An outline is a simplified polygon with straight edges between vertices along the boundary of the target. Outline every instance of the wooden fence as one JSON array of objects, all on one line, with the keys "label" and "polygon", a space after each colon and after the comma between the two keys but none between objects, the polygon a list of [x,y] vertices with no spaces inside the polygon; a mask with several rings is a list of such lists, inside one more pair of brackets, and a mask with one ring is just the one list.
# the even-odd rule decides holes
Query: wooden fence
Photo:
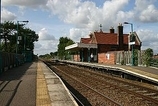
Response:
[{"label": "wooden fence", "polygon": [[[120,51],[116,52],[115,56],[116,56],[115,60],[116,58],[115,62],[116,60],[116,64],[129,65],[133,64],[132,63],[132,52],[130,51]],[[134,52],[133,61],[134,59],[134,65],[142,66],[143,64],[143,57],[142,59],[144,52],[145,51],[136,51],[138,52]]]},{"label": "wooden fence", "polygon": [[24,56],[20,54],[11,53],[1,52],[0,53],[0,73],[1,73],[6,70],[10,68],[15,67],[24,63]]}]

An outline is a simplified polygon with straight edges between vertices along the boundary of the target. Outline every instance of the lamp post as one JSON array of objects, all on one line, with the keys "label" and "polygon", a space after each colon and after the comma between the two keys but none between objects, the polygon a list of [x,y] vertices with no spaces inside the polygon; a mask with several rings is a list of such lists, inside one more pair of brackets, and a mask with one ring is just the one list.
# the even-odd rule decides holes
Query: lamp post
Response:
[{"label": "lamp post", "polygon": [[28,23],[30,21],[17,21],[17,30],[16,43],[16,55],[18,52],[18,33],[19,27],[18,29],[19,25],[19,22]]},{"label": "lamp post", "polygon": [[30,22],[28,21],[17,21],[17,29],[16,42],[16,60],[17,62],[16,63],[18,64],[18,56],[17,58],[18,50],[18,34],[19,26],[19,22],[26,23]]},{"label": "lamp post", "polygon": [[124,24],[130,24],[131,26],[131,32],[132,42],[130,39],[130,41],[132,48],[132,56],[131,60],[132,64],[130,65],[134,66],[134,50],[133,45],[135,44],[133,40],[133,24],[128,22],[124,22]]}]

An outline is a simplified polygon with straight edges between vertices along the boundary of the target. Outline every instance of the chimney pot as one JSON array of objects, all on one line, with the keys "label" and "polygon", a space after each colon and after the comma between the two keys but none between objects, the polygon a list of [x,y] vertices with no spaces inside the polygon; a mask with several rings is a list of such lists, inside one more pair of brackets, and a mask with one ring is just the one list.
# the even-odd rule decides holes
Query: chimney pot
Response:
[{"label": "chimney pot", "polygon": [[121,24],[120,22],[118,26],[122,26],[122,22]]},{"label": "chimney pot", "polygon": [[115,31],[113,27],[110,28],[110,33],[114,33]]}]

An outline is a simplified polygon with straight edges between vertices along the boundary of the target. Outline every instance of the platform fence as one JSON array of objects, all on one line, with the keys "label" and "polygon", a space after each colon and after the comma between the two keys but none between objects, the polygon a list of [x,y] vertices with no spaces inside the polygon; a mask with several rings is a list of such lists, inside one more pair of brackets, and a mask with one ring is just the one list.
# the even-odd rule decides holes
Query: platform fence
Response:
[{"label": "platform fence", "polygon": [[4,52],[0,52],[0,73],[1,73],[9,69],[20,65],[24,63],[24,56],[21,54],[10,53]]}]

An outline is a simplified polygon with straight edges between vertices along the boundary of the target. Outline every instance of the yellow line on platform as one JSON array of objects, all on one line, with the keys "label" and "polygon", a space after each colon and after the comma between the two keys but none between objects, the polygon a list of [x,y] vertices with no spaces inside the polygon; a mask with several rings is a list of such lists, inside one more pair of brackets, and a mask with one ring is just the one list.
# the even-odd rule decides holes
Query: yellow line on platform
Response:
[{"label": "yellow line on platform", "polygon": [[49,98],[49,96],[47,87],[45,78],[41,67],[40,62],[38,62],[37,67],[37,75],[36,90],[36,106],[51,106],[50,96]]}]

